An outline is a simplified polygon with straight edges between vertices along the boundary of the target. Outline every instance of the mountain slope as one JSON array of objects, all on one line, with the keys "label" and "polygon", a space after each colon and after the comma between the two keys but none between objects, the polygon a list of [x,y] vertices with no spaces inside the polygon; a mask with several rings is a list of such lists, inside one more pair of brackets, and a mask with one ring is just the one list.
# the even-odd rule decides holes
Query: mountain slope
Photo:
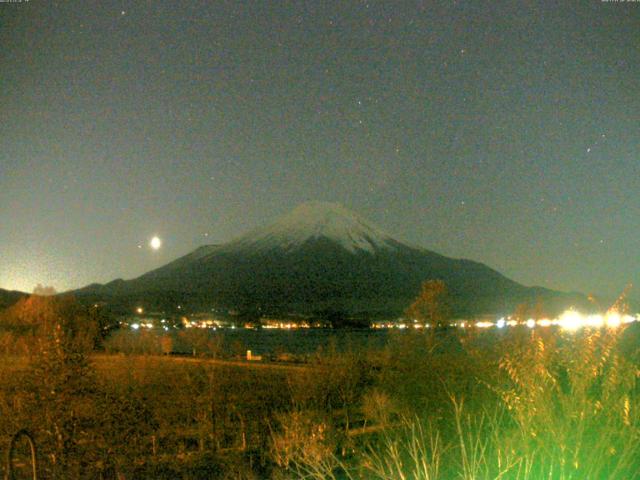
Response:
[{"label": "mountain slope", "polygon": [[0,310],[8,307],[14,304],[23,297],[27,297],[29,294],[17,291],[11,291],[0,289]]},{"label": "mountain slope", "polygon": [[424,280],[436,278],[444,280],[450,292],[454,313],[461,316],[488,313],[510,312],[517,303],[542,297],[546,304],[566,303],[580,299],[544,289],[524,287],[482,264],[468,260],[452,259],[424,249],[403,244],[340,205],[315,202],[302,205],[269,226],[255,230],[226,244],[205,246],[160,268],[129,281],[118,280],[105,285],[92,285],[75,293],[80,297],[118,302],[129,307],[138,302],[158,308],[172,310],[179,304],[195,309],[222,308],[257,314],[292,314],[352,316],[364,317],[399,314],[414,298]]}]

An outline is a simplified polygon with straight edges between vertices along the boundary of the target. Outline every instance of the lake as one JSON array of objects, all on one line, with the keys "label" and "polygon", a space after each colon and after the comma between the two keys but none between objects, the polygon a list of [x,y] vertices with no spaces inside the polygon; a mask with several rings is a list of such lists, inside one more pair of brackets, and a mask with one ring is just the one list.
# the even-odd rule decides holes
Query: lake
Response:
[{"label": "lake", "polygon": [[[264,329],[257,330],[246,329],[220,329],[210,331],[210,335],[221,339],[224,354],[239,354],[251,350],[254,355],[277,355],[281,353],[290,353],[294,355],[304,355],[311,354],[319,350],[333,349],[337,351],[354,350],[366,347],[379,348],[384,346],[392,333],[388,330],[368,329]],[[186,350],[181,340],[177,337],[174,350],[179,351]]]}]

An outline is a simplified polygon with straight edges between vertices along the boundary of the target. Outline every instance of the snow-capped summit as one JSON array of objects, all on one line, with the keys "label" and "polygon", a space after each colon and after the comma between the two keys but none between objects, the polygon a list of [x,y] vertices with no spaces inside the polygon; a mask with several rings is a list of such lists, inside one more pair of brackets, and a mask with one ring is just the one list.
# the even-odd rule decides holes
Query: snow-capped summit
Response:
[{"label": "snow-capped summit", "polygon": [[347,319],[359,318],[365,322],[374,317],[389,318],[400,315],[416,296],[425,280],[436,279],[444,281],[452,295],[452,314],[462,316],[510,311],[516,305],[544,299],[546,306],[580,305],[582,298],[539,288],[526,288],[484,265],[470,260],[448,258],[426,249],[401,243],[338,204],[314,202],[301,205],[269,226],[255,230],[229,243],[203,246],[188,254],[132,280],[111,282],[105,285],[92,285],[75,292],[89,303],[100,301],[117,302],[126,313],[142,302],[149,308],[176,312],[176,305],[186,306],[194,312],[217,308],[259,318],[266,315],[288,315],[329,318],[334,325],[348,325]]},{"label": "snow-capped summit", "polygon": [[373,253],[378,249],[393,249],[397,243],[392,238],[377,227],[368,223],[364,219],[337,203],[319,202],[311,202],[302,204],[269,226],[252,231],[229,244],[228,248],[245,248],[250,247],[257,250],[264,250],[277,247],[288,250],[298,247],[310,240],[324,238],[338,244],[347,250],[353,253],[359,250]]}]

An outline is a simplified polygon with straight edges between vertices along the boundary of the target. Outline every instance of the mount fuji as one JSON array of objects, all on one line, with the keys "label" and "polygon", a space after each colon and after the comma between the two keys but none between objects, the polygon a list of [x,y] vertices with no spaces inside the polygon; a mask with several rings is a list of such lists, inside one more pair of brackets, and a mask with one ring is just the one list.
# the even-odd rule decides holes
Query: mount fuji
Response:
[{"label": "mount fuji", "polygon": [[518,303],[542,301],[547,308],[555,310],[583,300],[582,295],[561,293],[539,287],[526,287],[477,262],[463,259],[452,259],[420,247],[408,245],[396,240],[356,214],[337,204],[314,202],[301,205],[272,224],[252,231],[226,244],[204,246],[162,267],[131,280],[116,280],[104,285],[94,284],[74,292],[78,298],[93,302],[102,301],[129,310],[141,302],[149,308],[171,311],[179,304],[190,311],[220,309],[251,315],[307,315],[337,319],[372,318],[400,314],[418,293],[422,282],[429,279],[442,279],[447,285],[453,313],[458,316],[510,313]]}]

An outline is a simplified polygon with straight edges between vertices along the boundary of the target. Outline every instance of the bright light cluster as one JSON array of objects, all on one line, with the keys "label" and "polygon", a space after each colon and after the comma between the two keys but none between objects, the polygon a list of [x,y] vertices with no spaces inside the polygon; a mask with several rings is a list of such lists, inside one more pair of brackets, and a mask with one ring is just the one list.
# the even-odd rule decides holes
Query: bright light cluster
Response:
[{"label": "bright light cluster", "polygon": [[[635,316],[627,314],[622,314],[612,309],[603,314],[583,314],[573,309],[568,309],[556,318],[552,319],[547,318],[537,319],[530,318],[526,320],[519,321],[511,317],[502,317],[494,322],[485,320],[479,321],[460,320],[450,323],[450,327],[464,328],[473,327],[485,329],[490,328],[502,329],[508,327],[525,326],[530,329],[545,327],[556,326],[566,331],[575,331],[581,328],[615,328],[625,324],[640,321],[640,313]],[[401,318],[396,321],[374,322],[371,327],[377,329],[404,329],[411,325],[407,323],[405,319]],[[429,324],[423,324],[413,319],[413,329],[429,328]]]},{"label": "bright light cluster", "polygon": [[602,327],[613,328],[640,320],[640,314],[635,316],[620,313],[616,311],[609,311],[604,314],[590,314],[586,315],[572,309],[562,313],[557,319],[550,319],[546,318],[535,320],[530,318],[524,322],[520,322],[510,319],[501,318],[494,323],[484,321],[475,323],[475,327],[482,328],[496,327],[500,329],[506,326],[526,325],[528,328],[557,326],[566,331],[573,331],[583,328],[600,328]]}]

